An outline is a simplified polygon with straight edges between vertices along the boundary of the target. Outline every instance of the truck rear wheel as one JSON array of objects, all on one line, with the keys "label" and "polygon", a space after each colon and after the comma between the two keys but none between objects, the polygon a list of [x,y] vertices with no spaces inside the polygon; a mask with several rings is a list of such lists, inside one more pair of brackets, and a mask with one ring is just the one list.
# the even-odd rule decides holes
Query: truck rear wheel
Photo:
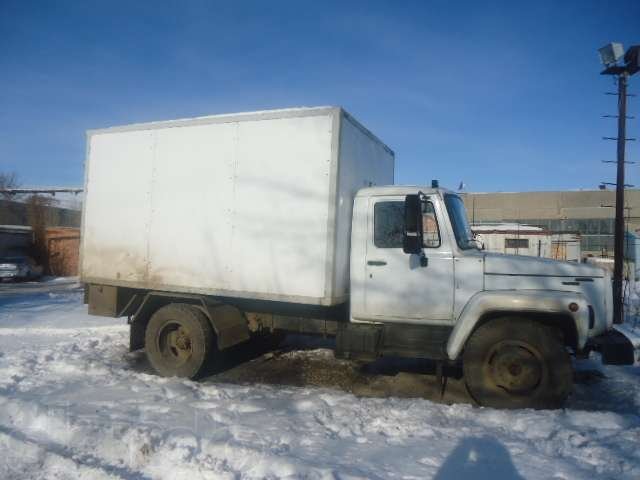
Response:
[{"label": "truck rear wheel", "polygon": [[463,367],[465,381],[470,394],[480,405],[498,408],[559,408],[571,392],[573,377],[571,359],[556,330],[531,320],[514,317],[505,317],[488,322],[477,329],[468,341],[463,356]]},{"label": "truck rear wheel", "polygon": [[174,303],[165,306],[156,311],[150,319],[145,331],[145,347],[147,358],[158,374],[168,377],[174,376],[195,379],[201,375],[217,350],[215,343],[215,335],[208,319],[201,310],[191,305]]}]

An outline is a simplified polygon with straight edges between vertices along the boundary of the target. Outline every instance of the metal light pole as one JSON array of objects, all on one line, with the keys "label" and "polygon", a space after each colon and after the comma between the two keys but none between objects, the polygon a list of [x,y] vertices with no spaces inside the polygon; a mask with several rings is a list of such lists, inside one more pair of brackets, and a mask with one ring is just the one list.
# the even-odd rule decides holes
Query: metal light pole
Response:
[{"label": "metal light pole", "polygon": [[[625,153],[626,141],[631,140],[626,138],[627,100],[627,89],[628,77],[640,71],[640,46],[632,46],[624,55],[624,65],[618,65],[618,61],[623,57],[623,46],[618,43],[611,43],[599,49],[601,61],[607,67],[600,73],[606,75],[616,75],[618,84],[618,134],[616,138],[617,144],[617,164],[614,241],[614,276],[613,281],[614,323],[619,324],[624,322],[623,270],[624,264],[624,242],[625,226],[624,211],[625,207],[624,200],[625,178]],[[614,139],[609,137],[605,139]]]}]

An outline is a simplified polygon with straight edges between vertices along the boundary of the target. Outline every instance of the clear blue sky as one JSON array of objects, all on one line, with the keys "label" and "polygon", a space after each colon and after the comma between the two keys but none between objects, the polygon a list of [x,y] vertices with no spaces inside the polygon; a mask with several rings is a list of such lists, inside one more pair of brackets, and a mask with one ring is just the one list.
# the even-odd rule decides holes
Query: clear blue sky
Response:
[{"label": "clear blue sky", "polygon": [[[481,191],[595,188],[601,180],[614,180],[614,169],[600,161],[615,157],[615,143],[602,141],[601,136],[615,134],[615,121],[599,117],[615,111],[615,98],[602,95],[615,88],[609,77],[601,77],[596,49],[607,42],[640,43],[640,0],[514,1],[390,1],[386,2],[272,1],[54,1],[0,0],[0,171],[16,171],[23,185],[82,185],[86,129],[130,123],[291,106],[342,105],[396,151],[396,183],[427,183],[434,177],[450,188],[464,180],[469,191]],[[631,165],[628,172],[629,183],[640,183],[639,165]],[[640,137],[639,120],[630,121],[630,135]],[[629,159],[640,160],[638,147],[630,143]],[[631,114],[639,112],[640,97],[630,99]],[[632,78],[631,89],[640,93],[640,74]]]}]

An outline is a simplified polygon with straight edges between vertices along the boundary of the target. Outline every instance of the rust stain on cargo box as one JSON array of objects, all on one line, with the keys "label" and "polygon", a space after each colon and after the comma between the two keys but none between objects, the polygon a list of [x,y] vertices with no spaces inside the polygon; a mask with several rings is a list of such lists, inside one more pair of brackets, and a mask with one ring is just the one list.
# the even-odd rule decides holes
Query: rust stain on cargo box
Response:
[{"label": "rust stain on cargo box", "polygon": [[147,260],[132,254],[123,249],[111,248],[84,248],[82,262],[82,269],[81,276],[86,277],[100,278],[127,281],[146,281],[147,265]]}]

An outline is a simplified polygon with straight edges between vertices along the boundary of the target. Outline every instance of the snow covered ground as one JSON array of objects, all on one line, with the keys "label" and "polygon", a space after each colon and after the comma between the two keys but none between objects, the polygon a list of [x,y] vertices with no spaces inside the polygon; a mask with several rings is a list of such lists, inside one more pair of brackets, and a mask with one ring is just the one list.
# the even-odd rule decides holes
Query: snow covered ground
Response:
[{"label": "snow covered ground", "polygon": [[[446,405],[419,398],[361,398],[337,389],[202,382],[158,378],[141,367],[141,355],[127,352],[128,330],[124,321],[87,316],[80,291],[68,288],[51,291],[22,292],[0,296],[0,479],[145,478],[178,479],[220,478],[403,479],[495,479],[636,479],[640,478],[640,370],[636,367],[600,367],[594,360],[580,363],[581,380],[566,411],[500,411],[463,404]],[[325,351],[299,352],[299,355],[326,355]],[[595,368],[605,377],[594,375]]]}]

